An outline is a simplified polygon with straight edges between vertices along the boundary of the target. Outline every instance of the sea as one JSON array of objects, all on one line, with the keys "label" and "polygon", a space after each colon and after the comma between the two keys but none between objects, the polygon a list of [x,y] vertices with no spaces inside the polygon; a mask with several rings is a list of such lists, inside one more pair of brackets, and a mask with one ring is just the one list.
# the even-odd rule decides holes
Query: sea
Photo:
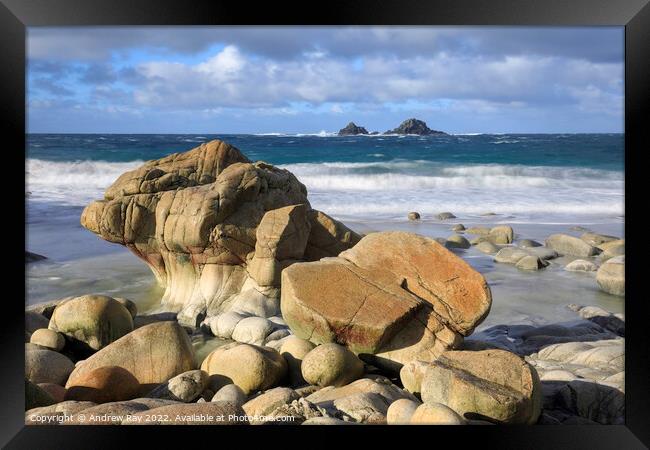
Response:
[{"label": "sea", "polygon": [[[251,160],[261,160],[291,171],[307,188],[311,207],[324,211],[359,232],[405,230],[433,237],[449,237],[451,225],[512,225],[518,238],[543,239],[556,232],[580,235],[577,226],[597,232],[624,237],[624,134],[462,134],[439,136],[399,136],[393,135],[341,136],[322,132],[311,134],[283,134],[279,133],[242,135],[178,134],[28,134],[26,153],[26,250],[46,256],[48,260],[27,265],[27,304],[93,292],[134,299],[142,311],[156,306],[162,293],[145,265],[122,246],[105,242],[80,226],[79,219],[83,207],[93,200],[102,198],[104,190],[121,174],[147,161],[193,148],[212,139],[221,139],[238,148]],[[562,269],[568,258],[561,258],[539,273],[522,273],[511,266],[495,263],[491,257],[472,249],[458,253],[488,278],[494,297],[493,309],[483,326],[504,323],[542,324],[571,319],[567,303],[595,304],[617,313],[624,311],[624,300],[598,291],[594,274],[570,273]],[[452,212],[457,218],[441,222],[435,216],[441,212]],[[409,211],[418,211],[422,219],[416,222],[407,221]]]}]

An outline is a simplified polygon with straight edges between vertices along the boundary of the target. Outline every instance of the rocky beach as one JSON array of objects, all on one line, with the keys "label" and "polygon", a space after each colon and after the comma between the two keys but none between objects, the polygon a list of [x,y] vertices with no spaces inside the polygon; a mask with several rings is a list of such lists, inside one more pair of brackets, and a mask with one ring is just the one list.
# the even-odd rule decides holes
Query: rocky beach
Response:
[{"label": "rocky beach", "polygon": [[[33,221],[28,223],[28,291],[25,342],[26,423],[30,425],[117,424],[285,425],[410,424],[475,425],[539,424],[624,424],[625,262],[624,218],[615,193],[607,190],[617,175],[596,167],[585,174],[572,167],[547,183],[539,180],[556,168],[515,169],[516,181],[525,183],[521,190],[494,166],[446,167],[434,178],[415,171],[434,169],[418,154],[409,160],[385,156],[386,149],[362,151],[390,166],[414,172],[386,172],[371,163],[316,161],[330,179],[302,160],[264,162],[257,146],[250,153],[234,139],[199,139],[161,157],[123,161],[111,166],[94,165],[96,186],[84,174],[87,192],[64,212],[43,208],[42,197],[54,190],[36,175],[39,169],[55,163],[32,162],[27,202]],[[349,139],[342,152],[388,138],[392,145],[469,145],[462,139],[482,143],[485,137],[452,137],[411,122],[426,129],[425,137],[372,136],[352,122],[336,139]],[[601,212],[576,218],[556,215],[560,211],[604,205]],[[61,178],[56,195],[68,197],[75,173]],[[346,189],[353,175],[357,187],[361,178],[374,189]],[[42,232],[54,222],[71,223],[77,224]],[[288,146],[300,137],[281,137]]]}]

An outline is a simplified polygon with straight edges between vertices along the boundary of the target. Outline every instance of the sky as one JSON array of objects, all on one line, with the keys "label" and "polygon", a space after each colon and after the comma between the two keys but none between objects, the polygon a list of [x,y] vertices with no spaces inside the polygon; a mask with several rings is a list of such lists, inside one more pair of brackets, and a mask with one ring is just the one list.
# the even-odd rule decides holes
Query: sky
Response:
[{"label": "sky", "polygon": [[27,94],[28,132],[37,133],[314,133],[337,131],[351,121],[370,130],[384,132],[411,116],[425,121],[430,128],[453,133],[556,133],[623,132],[624,107],[624,27],[229,27],[103,27],[29,28],[27,40]]}]

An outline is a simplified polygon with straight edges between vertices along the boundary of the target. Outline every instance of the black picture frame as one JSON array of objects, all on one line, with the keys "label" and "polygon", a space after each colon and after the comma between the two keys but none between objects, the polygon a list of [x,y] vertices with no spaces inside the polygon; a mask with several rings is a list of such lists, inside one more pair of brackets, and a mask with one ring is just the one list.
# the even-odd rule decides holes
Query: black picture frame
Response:
[{"label": "black picture frame", "polygon": [[[162,0],[0,0],[0,74],[0,109],[6,142],[15,142],[12,146],[7,145],[3,154],[4,172],[23,180],[26,119],[25,108],[25,27],[48,26],[120,25],[493,25],[595,26],[616,25],[625,26],[625,153],[626,209],[625,234],[634,236],[641,231],[642,215],[647,204],[642,159],[650,141],[650,0],[348,0],[331,0],[323,3],[263,2],[258,4],[217,0],[201,2]],[[626,327],[626,422],[625,426],[397,427],[275,427],[220,427],[216,432],[211,426],[183,431],[176,427],[134,427],[24,426],[24,362],[23,327],[24,303],[17,298],[25,287],[19,280],[24,270],[20,247],[9,251],[4,262],[16,271],[16,277],[6,277],[5,284],[16,288],[14,296],[6,294],[3,302],[2,343],[3,350],[0,365],[0,444],[9,448],[102,448],[137,442],[135,434],[144,432],[163,439],[179,436],[201,446],[210,444],[230,445],[260,434],[269,435],[266,439],[280,439],[285,446],[325,443],[331,446],[342,445],[359,433],[361,439],[381,439],[385,432],[400,434],[406,445],[442,445],[441,437],[454,444],[472,441],[483,448],[601,448],[634,449],[650,446],[650,339],[645,311],[648,296],[642,296],[643,237],[627,248]],[[17,217],[25,207],[23,194],[15,183],[5,181],[5,210],[10,216],[4,221],[14,227],[3,235],[17,248],[24,230]],[[323,439],[313,440],[307,434],[322,434]]]}]

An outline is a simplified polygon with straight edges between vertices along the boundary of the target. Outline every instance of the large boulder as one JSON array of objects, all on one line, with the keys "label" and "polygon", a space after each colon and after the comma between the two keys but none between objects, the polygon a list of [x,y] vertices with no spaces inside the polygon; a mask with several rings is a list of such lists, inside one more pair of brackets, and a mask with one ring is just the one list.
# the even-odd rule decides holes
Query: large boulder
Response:
[{"label": "large boulder", "polygon": [[75,342],[81,342],[93,350],[99,350],[130,332],[134,329],[133,320],[130,312],[122,303],[110,297],[102,295],[85,295],[61,302],[55,309],[49,323],[49,329],[64,334]]},{"label": "large boulder", "polygon": [[422,379],[421,394],[424,403],[441,403],[448,406],[466,419],[481,419],[499,423],[526,424],[535,424],[541,411],[541,384],[535,369],[517,355],[503,350],[486,350],[482,351],[448,351],[437,360],[431,362]]},{"label": "large boulder", "polygon": [[68,385],[72,386],[87,373],[99,367],[112,366],[119,366],[133,374],[140,384],[153,388],[157,385],[165,382],[176,375],[195,368],[194,353],[190,340],[185,330],[175,322],[165,321],[143,326],[124,336],[91,356],[77,365],[68,380]]},{"label": "large boulder", "polygon": [[554,250],[560,254],[574,256],[583,258],[593,256],[599,253],[600,250],[581,239],[576,237],[564,234],[553,234],[548,237],[545,242],[546,246]]},{"label": "large boulder", "polygon": [[322,213],[311,209],[305,187],[289,172],[262,162],[251,163],[238,149],[215,139],[185,153],[177,153],[149,162],[120,176],[106,191],[103,199],[89,204],[82,213],[81,225],[108,241],[124,245],[149,265],[159,283],[165,290],[161,303],[167,310],[177,312],[181,325],[196,327],[203,319],[223,312],[240,309],[238,305],[260,303],[266,305],[257,314],[276,315],[279,301],[279,272],[297,260],[314,260],[326,256],[334,256],[355,244],[360,239],[356,233]]},{"label": "large boulder", "polygon": [[625,295],[625,256],[617,256],[606,261],[597,271],[596,278],[598,284],[602,290],[613,295],[621,296]]},{"label": "large boulder", "polygon": [[412,359],[434,359],[444,351],[458,345],[488,314],[491,304],[491,294],[485,278],[460,258],[432,239],[406,232],[381,232],[368,234],[353,248],[342,253],[336,258],[327,258],[317,262],[294,264],[283,271],[281,309],[285,320],[296,336],[307,339],[316,344],[334,342],[344,345],[373,364],[391,370],[399,370],[402,364]]},{"label": "large boulder", "polygon": [[217,348],[206,357],[201,366],[202,370],[208,373],[210,377],[210,387],[215,391],[228,384],[234,384],[240,387],[246,395],[261,390],[265,390],[277,386],[286,377],[288,369],[285,359],[276,351],[269,348],[246,344],[233,343]]}]

